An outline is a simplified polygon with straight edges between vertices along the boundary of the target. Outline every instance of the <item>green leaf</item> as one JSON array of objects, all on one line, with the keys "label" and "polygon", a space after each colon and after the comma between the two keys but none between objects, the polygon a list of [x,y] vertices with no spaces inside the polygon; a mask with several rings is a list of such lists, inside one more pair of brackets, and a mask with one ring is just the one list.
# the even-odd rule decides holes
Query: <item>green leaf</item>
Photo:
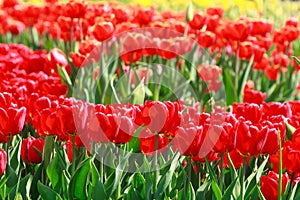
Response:
[{"label": "green leaf", "polygon": [[40,194],[43,200],[62,200],[62,198],[53,190],[47,186],[42,184],[39,180],[37,186],[37,187]]},{"label": "green leaf", "polygon": [[230,73],[228,69],[227,68],[223,68],[222,71],[224,87],[225,87],[226,99],[226,101],[227,105],[231,105],[235,102],[238,102],[237,92],[232,81],[233,79],[230,75]]},{"label": "green leaf", "polygon": [[186,13],[186,21],[189,22],[193,19],[194,14],[193,9],[193,4],[194,3],[190,2],[187,8]]},{"label": "green leaf", "polygon": [[44,167],[47,168],[51,161],[52,157],[52,155],[54,147],[54,138],[55,140],[54,136],[47,135],[45,139],[44,150],[43,149],[44,154],[43,155]]},{"label": "green leaf", "polygon": [[213,179],[212,181],[212,188],[213,194],[216,200],[221,200],[222,198],[222,193],[219,187],[215,181]]},{"label": "green leaf", "polygon": [[20,193],[22,195],[23,199],[26,199],[26,186],[29,181],[29,179],[31,176],[31,174],[28,174],[20,180],[20,182],[13,187],[9,194],[9,198],[12,199],[14,199],[15,198],[17,193]]},{"label": "green leaf", "polygon": [[188,189],[188,193],[187,191],[188,197],[188,199],[191,200],[195,200],[196,198],[195,192],[191,182],[189,182]]},{"label": "green leaf", "polygon": [[285,122],[286,128],[286,139],[288,140],[292,140],[292,137],[294,133],[296,130],[296,128],[295,128],[287,122]]},{"label": "green leaf", "polygon": [[236,170],[229,154],[228,152],[227,156],[230,166],[230,168],[231,180],[235,180],[235,179],[238,175],[237,174],[237,170]]},{"label": "green leaf", "polygon": [[17,200],[22,200],[23,199],[21,194],[19,193],[17,193],[14,199]]},{"label": "green leaf", "polygon": [[257,170],[256,177],[256,182],[259,183],[261,177],[265,167],[268,162],[269,158],[269,156],[267,156]]},{"label": "green leaf", "polygon": [[52,161],[49,165],[46,170],[47,175],[52,185],[52,187],[57,193],[61,187],[61,170],[59,166],[58,165],[58,157],[56,153]]},{"label": "green leaf", "polygon": [[297,182],[295,186],[293,188],[291,193],[290,194],[289,198],[287,199],[292,200],[297,199],[295,197],[297,189],[298,189],[298,183],[300,182]]},{"label": "green leaf", "polygon": [[155,194],[155,199],[159,199],[159,198],[164,192],[169,185],[172,179],[172,177],[174,174],[175,170],[178,165],[178,160],[180,155],[181,154],[177,153],[173,156],[172,161],[169,170],[167,170],[165,174],[163,174],[158,183]]},{"label": "green leaf", "polygon": [[248,78],[250,71],[251,71],[254,57],[254,55],[252,55],[252,56],[245,69],[244,69],[242,74],[239,80],[238,89],[237,93],[239,101],[240,103],[242,100],[242,96],[244,87]]},{"label": "green leaf", "polygon": [[274,84],[267,92],[267,97],[265,101],[268,102],[277,100],[275,99],[278,98],[278,94],[279,95],[281,90],[283,86],[283,82],[279,83],[281,84]]},{"label": "green leaf", "polygon": [[7,165],[6,169],[6,173],[5,174],[7,178],[8,176],[7,185],[9,187],[13,187],[17,184],[18,180],[18,176],[17,175],[10,165]]},{"label": "green leaf", "polygon": [[223,200],[227,200],[232,198],[231,197],[233,193],[234,188],[235,188],[237,183],[238,177],[236,177],[230,184],[227,189],[226,189],[222,198]]},{"label": "green leaf", "polygon": [[205,195],[208,189],[207,189],[209,185],[208,182],[204,182],[198,189],[196,192],[196,199],[205,199]]},{"label": "green leaf", "polygon": [[217,182],[216,175],[216,174],[207,158],[205,156],[205,159],[206,165],[208,169],[209,175],[212,181]]},{"label": "green leaf", "polygon": [[132,100],[132,104],[142,104],[144,103],[145,95],[145,91],[143,81],[140,82],[140,83],[134,90],[131,94],[132,98],[133,98]]},{"label": "green leaf", "polygon": [[262,200],[266,200],[261,191],[260,187],[258,187],[258,191],[259,199]]},{"label": "green leaf", "polygon": [[90,169],[90,159],[86,159],[86,160],[82,162],[80,166],[76,171],[74,175],[71,179],[70,181],[69,192],[69,199],[75,199],[73,198],[83,199],[87,199],[87,194],[86,185],[87,179]]},{"label": "green leaf", "polygon": [[14,145],[14,149],[13,147],[10,160],[10,166],[16,171],[18,171],[19,166],[21,162],[20,161],[20,151],[21,143],[21,139]]},{"label": "green leaf", "polygon": [[65,68],[66,67],[63,67],[57,66],[57,69],[60,76],[68,86],[72,87],[72,83],[70,78]]},{"label": "green leaf", "polygon": [[30,193],[32,199],[37,199],[39,194],[38,191],[37,184],[39,180],[41,180],[42,173],[44,168],[43,167],[43,161],[39,166],[33,177],[31,184]]},{"label": "green leaf", "polygon": [[294,58],[298,65],[300,65],[300,61],[296,56],[292,56],[292,58]]},{"label": "green leaf", "polygon": [[282,200],[286,200],[290,192],[290,188],[292,183],[290,182],[292,181],[288,181],[288,185],[287,183],[286,188],[282,188],[285,189],[283,196],[282,195]]},{"label": "green leaf", "polygon": [[106,199],[107,197],[104,186],[100,180],[100,177],[97,169],[94,163],[92,160],[90,161],[91,169],[92,180],[91,187],[92,188],[91,197],[92,199],[96,199],[100,197],[102,198],[100,199]]}]

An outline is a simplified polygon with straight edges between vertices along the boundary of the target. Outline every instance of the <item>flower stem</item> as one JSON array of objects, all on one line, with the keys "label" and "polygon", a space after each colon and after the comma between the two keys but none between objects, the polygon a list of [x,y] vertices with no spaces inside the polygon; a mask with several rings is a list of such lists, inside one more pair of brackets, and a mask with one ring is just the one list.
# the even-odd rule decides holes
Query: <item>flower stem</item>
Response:
[{"label": "flower stem", "polygon": [[75,135],[72,135],[72,177],[74,175],[75,171],[75,167],[76,163],[75,165],[76,157],[76,153],[75,155],[76,151],[75,153],[76,150],[75,145]]},{"label": "flower stem", "polygon": [[246,165],[247,157],[244,157],[243,166],[242,168],[243,172],[242,170],[241,185],[241,195],[240,193],[241,197],[241,200],[244,200],[244,189],[245,185],[244,184],[246,172],[246,167],[247,167]]},{"label": "flower stem", "polygon": [[224,166],[223,168],[224,160],[224,155],[222,152],[220,155],[220,184],[219,182],[221,192],[223,192],[224,180]]},{"label": "flower stem", "polygon": [[278,187],[278,200],[281,200],[282,198],[282,146],[281,142],[280,131],[278,131],[278,135],[279,149],[279,172]]}]

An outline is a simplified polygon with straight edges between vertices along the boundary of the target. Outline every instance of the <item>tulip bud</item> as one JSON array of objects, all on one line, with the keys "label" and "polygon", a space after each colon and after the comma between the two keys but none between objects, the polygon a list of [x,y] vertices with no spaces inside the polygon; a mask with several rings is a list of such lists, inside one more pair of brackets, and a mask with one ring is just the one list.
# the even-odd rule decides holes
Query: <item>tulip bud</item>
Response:
[{"label": "tulip bud", "polygon": [[41,162],[42,160],[42,158],[38,151],[43,152],[44,144],[44,140],[40,138],[35,138],[31,136],[30,137],[23,140],[21,147],[21,157],[24,162],[28,164],[36,164]]},{"label": "tulip bud", "polygon": [[0,149],[0,175],[4,174],[4,173],[6,169],[7,157],[6,152],[2,149]]}]

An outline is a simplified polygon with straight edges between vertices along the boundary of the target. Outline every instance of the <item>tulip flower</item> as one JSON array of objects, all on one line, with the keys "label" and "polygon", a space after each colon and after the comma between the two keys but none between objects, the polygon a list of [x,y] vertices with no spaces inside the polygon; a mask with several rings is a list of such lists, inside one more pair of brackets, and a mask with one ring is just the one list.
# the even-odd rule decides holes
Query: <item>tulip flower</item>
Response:
[{"label": "tulip flower", "polygon": [[2,149],[0,149],[0,175],[3,175],[6,169],[7,160],[7,156],[6,152]]},{"label": "tulip flower", "polygon": [[42,160],[40,153],[43,153],[44,144],[44,140],[41,138],[35,138],[31,136],[23,140],[21,147],[21,157],[24,162],[28,164],[36,164],[41,162]]},{"label": "tulip flower", "polygon": [[[266,199],[267,200],[274,200],[278,199],[278,183],[279,175],[273,171],[269,171],[267,175],[261,177],[260,184],[262,193]],[[285,172],[282,176],[282,194],[280,195],[283,195],[287,184],[289,180],[288,174],[286,173]]]}]

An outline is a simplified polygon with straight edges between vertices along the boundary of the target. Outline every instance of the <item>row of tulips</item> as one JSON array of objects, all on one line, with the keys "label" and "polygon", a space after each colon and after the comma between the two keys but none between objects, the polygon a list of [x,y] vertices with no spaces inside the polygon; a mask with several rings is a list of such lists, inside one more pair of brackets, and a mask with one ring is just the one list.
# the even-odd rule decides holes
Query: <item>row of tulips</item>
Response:
[{"label": "row of tulips", "polygon": [[[291,58],[295,48],[294,42],[299,38],[298,20],[293,17],[287,20],[281,28],[275,29],[273,23],[260,19],[241,18],[236,20],[229,20],[224,17],[224,10],[220,8],[211,8],[195,12],[190,4],[186,12],[175,13],[170,11],[157,12],[154,7],[127,6],[117,3],[93,3],[72,0],[68,2],[47,1],[41,6],[9,0],[4,0],[1,5],[0,20],[0,39],[3,43],[20,42],[29,46],[18,44],[0,44],[0,57],[1,78],[0,87],[0,140],[3,148],[0,152],[1,165],[0,194],[2,198],[59,199],[92,199],[101,197],[105,199],[245,199],[298,199],[300,194],[298,187],[300,172],[299,135],[300,131],[300,103],[293,100],[298,98],[297,85],[299,81],[299,63]],[[140,153],[143,159],[130,163],[130,159]],[[135,171],[129,170],[132,164]],[[187,85],[189,89],[181,89]]]},{"label": "row of tulips", "polygon": [[[111,142],[119,146],[124,146],[137,136],[139,140],[139,147],[136,151],[153,157],[155,150],[162,153],[167,147],[171,147],[172,151],[179,151],[189,162],[198,163],[205,163],[205,157],[210,162],[218,162],[222,167],[230,168],[230,162],[227,158],[229,154],[233,166],[238,170],[246,159],[248,164],[251,158],[256,158],[270,156],[271,170],[267,177],[262,176],[261,183],[262,192],[268,200],[274,198],[279,193],[274,193],[270,198],[270,188],[263,185],[276,178],[279,169],[279,144],[282,143],[282,166],[287,172],[283,180],[283,193],[288,180],[292,181],[294,186],[298,182],[300,169],[299,167],[300,157],[298,150],[300,123],[299,118],[300,104],[297,100],[285,103],[233,103],[230,113],[219,107],[215,107],[213,113],[200,112],[200,103],[186,107],[182,101],[174,102],[147,101],[143,104],[117,104],[105,105],[88,103],[84,101],[66,97],[67,86],[60,83],[60,79],[53,66],[58,65],[68,67],[63,53],[55,49],[48,54],[44,51],[33,51],[22,45],[10,45],[2,44],[1,49],[3,76],[0,95],[1,143],[9,145],[19,133],[24,138],[20,149],[21,158],[24,162],[30,165],[41,163],[44,149],[45,138],[51,135],[56,136],[56,142],[63,142],[63,148],[67,150],[69,161],[72,162],[72,137],[74,137],[76,149],[85,146],[87,151],[90,151],[91,144]],[[244,100],[260,97],[262,102],[266,96],[262,93],[253,89],[253,81],[246,84],[244,91]],[[6,152],[2,150],[2,165],[1,172],[4,173],[7,159]],[[35,59],[39,61],[39,65],[32,65]],[[195,164],[195,171],[199,170]],[[33,125],[34,129],[29,130]]]},{"label": "row of tulips", "polygon": [[[205,48],[213,55],[213,59],[218,59],[224,49],[229,56],[234,55],[243,60],[250,60],[252,53],[254,56],[254,63],[253,68],[257,70],[263,70],[271,80],[276,80],[279,71],[286,72],[290,61],[289,57],[293,54],[292,42],[298,39],[299,35],[298,22],[296,18],[289,18],[280,29],[274,29],[274,25],[266,20],[242,18],[234,21],[223,18],[224,10],[217,8],[208,8],[205,13],[201,12],[194,12],[190,9],[186,15],[184,12],[174,13],[167,11],[160,13],[153,8],[142,8],[138,6],[126,6],[116,3],[89,3],[82,1],[72,1],[65,3],[61,3],[54,1],[47,2],[42,6],[38,6],[27,3],[18,4],[18,2],[12,1],[4,1],[2,5],[3,12],[1,14],[1,34],[7,36],[7,32],[16,36],[29,28],[31,33],[37,30],[40,37],[45,39],[40,40],[41,44],[50,36],[54,40],[62,40],[68,42],[80,41],[80,46],[79,51],[71,54],[72,61],[76,67],[83,67],[83,61],[88,59],[92,50],[96,47],[97,41],[102,42],[125,31],[129,31],[138,28],[148,27],[157,28],[166,28],[185,35],[189,38],[197,41],[200,47]],[[177,56],[175,53],[182,55],[191,49],[187,43],[179,39],[169,40],[175,36],[157,32],[157,34],[144,36],[138,35],[128,35],[121,42],[125,45],[125,50],[120,53],[124,62],[128,65],[132,56],[131,62],[136,62],[144,56],[152,56],[157,53],[165,59],[171,59]],[[74,45],[68,45],[65,50],[69,52],[74,50]],[[165,54],[162,50],[167,47],[172,53]],[[270,49],[274,43],[277,48]],[[294,63],[291,64],[298,68],[298,64]],[[151,45],[151,49],[142,50],[144,48],[149,48]],[[34,35],[31,36],[34,43]],[[128,43],[130,47],[128,50]],[[137,50],[135,44],[137,44]]]}]

